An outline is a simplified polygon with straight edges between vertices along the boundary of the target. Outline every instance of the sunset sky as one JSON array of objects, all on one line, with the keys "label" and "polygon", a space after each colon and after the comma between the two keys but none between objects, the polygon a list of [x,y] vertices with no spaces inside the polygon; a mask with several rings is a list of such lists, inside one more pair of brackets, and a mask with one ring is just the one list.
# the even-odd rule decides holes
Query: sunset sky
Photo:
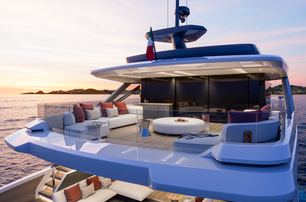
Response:
[{"label": "sunset sky", "polygon": [[[9,0],[10,1],[0,0],[0,94],[15,93],[42,90],[47,91],[61,89],[65,90],[79,88],[114,89],[119,83],[102,80],[91,76],[90,71],[98,67],[107,67],[125,63],[125,57],[130,55],[144,53],[146,48],[146,40],[143,35],[151,26],[155,29],[167,27],[167,0],[107,0]],[[290,68],[289,77],[292,84],[306,86],[306,0],[296,0],[292,1],[284,0],[218,0],[188,0],[191,13],[187,23],[203,25],[208,29],[206,35],[196,42],[188,45],[189,47],[231,43],[255,43],[262,53],[280,55],[286,60]],[[170,0],[169,18],[171,27],[174,23],[174,0]],[[170,45],[157,44],[157,50],[172,49]],[[186,0],[181,0],[181,5],[185,4]]]}]

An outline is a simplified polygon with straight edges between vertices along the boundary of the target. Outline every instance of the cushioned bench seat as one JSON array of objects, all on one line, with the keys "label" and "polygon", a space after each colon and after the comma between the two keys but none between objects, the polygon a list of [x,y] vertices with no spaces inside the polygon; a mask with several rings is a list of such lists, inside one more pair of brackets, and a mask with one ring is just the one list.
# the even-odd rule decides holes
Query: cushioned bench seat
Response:
[{"label": "cushioned bench seat", "polygon": [[227,142],[244,142],[244,136],[245,132],[252,134],[252,143],[260,143],[272,141],[276,139],[279,135],[279,131],[280,123],[279,119],[275,117],[270,117],[270,119],[268,120],[256,122],[236,123],[232,123],[224,124],[222,132],[222,141]]},{"label": "cushioned bench seat", "polygon": [[221,141],[221,135],[186,135],[176,140],[175,141],[173,145],[173,150],[175,151],[193,153],[197,153],[197,154],[201,153],[205,151],[216,144]]},{"label": "cushioned bench seat", "polygon": [[137,123],[137,115],[133,114],[123,114],[116,117],[109,118],[107,117],[102,117],[97,120],[107,120],[109,125],[110,130],[111,129],[115,128],[129,125]]},{"label": "cushioned bench seat", "polygon": [[89,197],[85,199],[80,200],[77,202],[103,202],[107,201],[116,195],[117,193],[109,189],[100,189],[96,191],[95,194],[94,194]]},{"label": "cushioned bench seat", "polygon": [[121,181],[116,180],[118,181],[113,182],[112,185],[108,188],[110,189],[117,193],[117,194],[130,198],[140,201],[142,201],[146,198],[151,194],[153,193],[153,190],[151,188],[144,186]]}]

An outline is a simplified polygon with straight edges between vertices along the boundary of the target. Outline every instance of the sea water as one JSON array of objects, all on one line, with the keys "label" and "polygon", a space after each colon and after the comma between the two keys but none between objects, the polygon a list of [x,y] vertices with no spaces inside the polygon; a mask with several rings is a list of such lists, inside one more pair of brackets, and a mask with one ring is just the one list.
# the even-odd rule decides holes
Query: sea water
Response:
[{"label": "sea water", "polygon": [[[40,170],[50,165],[50,163],[29,155],[16,152],[9,148],[4,142],[4,138],[13,132],[25,126],[25,124],[36,118],[37,114],[37,105],[41,103],[50,102],[69,102],[76,101],[74,102],[96,100],[103,100],[106,95],[17,95],[5,96],[1,95],[0,98],[0,187],[27,175]],[[300,195],[300,201],[306,201],[306,95],[294,95],[295,107],[296,108],[295,112],[298,128],[298,179]]]}]

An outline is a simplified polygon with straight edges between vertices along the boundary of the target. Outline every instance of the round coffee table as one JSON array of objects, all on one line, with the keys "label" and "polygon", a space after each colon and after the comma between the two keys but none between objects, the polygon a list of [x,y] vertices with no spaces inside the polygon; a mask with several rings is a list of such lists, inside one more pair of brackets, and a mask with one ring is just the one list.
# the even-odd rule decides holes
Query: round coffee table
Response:
[{"label": "round coffee table", "polygon": [[153,128],[154,131],[162,134],[177,135],[193,133],[199,133],[203,131],[205,129],[206,125],[204,121],[200,119],[195,118],[183,117],[163,117],[165,118],[160,118],[153,120],[152,124]]}]

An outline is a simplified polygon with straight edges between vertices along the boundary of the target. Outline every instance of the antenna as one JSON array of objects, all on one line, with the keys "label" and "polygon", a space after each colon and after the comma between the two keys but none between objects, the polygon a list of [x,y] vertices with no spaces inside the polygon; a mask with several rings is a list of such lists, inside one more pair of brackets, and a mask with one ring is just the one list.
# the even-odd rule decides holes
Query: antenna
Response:
[{"label": "antenna", "polygon": [[[188,9],[188,0],[186,0],[186,6]],[[186,17],[186,24],[188,24],[188,17]]]},{"label": "antenna", "polygon": [[[190,14],[190,11],[188,7],[186,6],[179,6],[179,0],[176,0],[176,4],[175,17],[175,27],[179,27],[179,22],[180,20],[183,24],[185,22],[187,18]],[[188,4],[186,0],[186,5]]]},{"label": "antenna", "polygon": [[179,27],[179,0],[176,0],[176,4],[175,15],[175,27]]}]

